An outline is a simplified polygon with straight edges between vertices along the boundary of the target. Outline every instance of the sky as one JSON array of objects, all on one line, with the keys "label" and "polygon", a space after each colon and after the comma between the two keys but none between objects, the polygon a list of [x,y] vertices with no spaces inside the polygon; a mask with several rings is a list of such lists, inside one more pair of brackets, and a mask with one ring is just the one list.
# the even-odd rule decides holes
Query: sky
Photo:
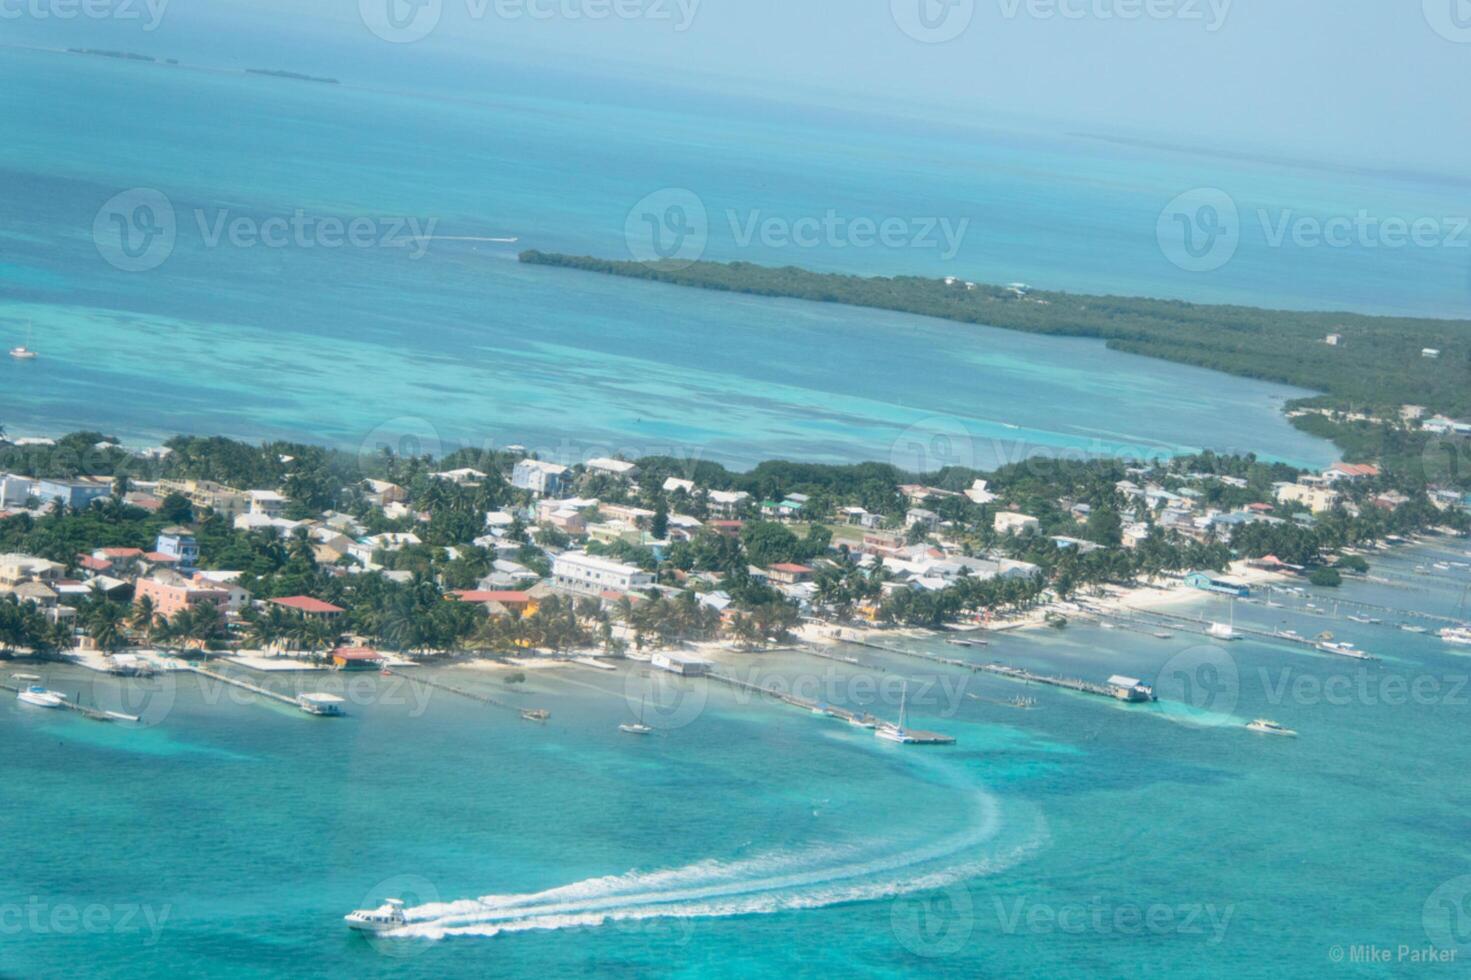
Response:
[{"label": "sky", "polygon": [[1471,141],[1471,0],[1336,0],[1332,4],[1271,0],[90,0],[103,15],[63,17],[83,0],[0,0],[0,40],[120,48],[165,56],[341,75],[343,80],[407,86],[464,66],[467,87],[481,87],[518,65],[638,79],[667,89],[713,89],[807,103],[843,105],[978,124],[1017,125],[1124,135],[1327,162],[1462,175]]}]

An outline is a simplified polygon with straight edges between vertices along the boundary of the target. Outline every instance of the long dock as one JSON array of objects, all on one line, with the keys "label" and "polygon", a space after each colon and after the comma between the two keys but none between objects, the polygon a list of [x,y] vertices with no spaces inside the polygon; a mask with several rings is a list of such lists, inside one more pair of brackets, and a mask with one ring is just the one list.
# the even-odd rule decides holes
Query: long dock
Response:
[{"label": "long dock", "polygon": [[421,677],[411,677],[398,671],[386,667],[383,672],[436,690],[440,690],[499,709],[514,712],[525,720],[541,722],[547,720],[551,714],[544,709],[523,709],[496,699],[492,697],[442,682]]},{"label": "long dock", "polygon": [[[704,675],[709,679],[724,683],[741,690],[765,696],[804,710],[812,714],[817,714],[843,721],[858,727],[872,729],[896,727],[871,715],[861,716],[845,708],[823,705],[811,700],[730,676],[712,671]],[[906,728],[904,732],[910,739],[912,744],[932,745],[955,744],[955,737],[939,733]]]},{"label": "long dock", "polygon": [[287,704],[293,707],[300,708],[300,703],[298,699],[229,675],[191,664],[187,664],[177,669],[185,670],[231,686],[246,690],[266,698]]},{"label": "long dock", "polygon": [[[91,720],[102,722],[126,721],[137,722],[137,717],[111,712],[107,712],[81,705],[69,699],[64,699],[61,706],[68,710],[75,712]],[[0,688],[18,695],[22,689],[7,682],[0,681]]]},{"label": "long dock", "polygon": [[1144,697],[1130,698],[1121,697],[1113,687],[1081,679],[1041,674],[997,662],[983,664],[884,645],[861,639],[842,639],[841,642],[854,644],[896,655],[913,658],[979,673],[988,673],[1014,680],[1057,687],[1082,693],[1123,701],[1144,701]]}]

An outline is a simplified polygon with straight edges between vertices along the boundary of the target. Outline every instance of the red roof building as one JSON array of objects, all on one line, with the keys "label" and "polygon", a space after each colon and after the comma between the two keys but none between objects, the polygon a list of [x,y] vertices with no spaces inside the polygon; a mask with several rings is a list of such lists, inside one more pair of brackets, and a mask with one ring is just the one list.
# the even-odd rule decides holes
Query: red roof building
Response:
[{"label": "red roof building", "polygon": [[325,618],[335,618],[346,611],[342,608],[309,596],[294,596],[282,598],[270,599],[271,603],[297,612],[305,616]]}]

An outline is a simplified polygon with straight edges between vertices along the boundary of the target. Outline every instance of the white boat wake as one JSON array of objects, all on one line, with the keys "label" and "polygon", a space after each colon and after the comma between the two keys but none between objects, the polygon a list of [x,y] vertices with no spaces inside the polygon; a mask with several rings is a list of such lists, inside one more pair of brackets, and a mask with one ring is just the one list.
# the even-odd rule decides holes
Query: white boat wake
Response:
[{"label": "white boat wake", "polygon": [[506,932],[600,926],[607,923],[646,919],[716,917],[759,914],[879,899],[952,885],[965,880],[999,872],[1017,863],[1040,846],[1045,835],[1039,828],[1024,842],[1002,848],[995,843],[1002,826],[997,801],[985,792],[971,791],[972,812],[965,831],[895,852],[893,842],[813,849],[728,862],[709,860],[674,869],[593,878],[535,893],[491,895],[476,899],[422,905],[405,911],[409,924],[391,934],[394,938],[435,940],[455,936],[490,937]]}]

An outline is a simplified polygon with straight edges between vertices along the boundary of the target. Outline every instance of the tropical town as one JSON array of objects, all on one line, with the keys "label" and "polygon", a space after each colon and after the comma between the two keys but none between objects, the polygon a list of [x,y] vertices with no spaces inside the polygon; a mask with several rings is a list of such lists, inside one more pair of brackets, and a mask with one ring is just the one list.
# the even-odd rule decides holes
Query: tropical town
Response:
[{"label": "tropical town", "polygon": [[[1212,453],[1151,461],[1031,459],[984,474],[956,467],[921,476],[881,464],[834,466],[771,462],[744,473],[662,457],[551,462],[519,448],[459,451],[439,460],[380,452],[361,458],[288,442],[255,446],[220,438],[177,437],[158,447],[132,450],[95,432],[14,440],[0,449],[0,652],[10,657],[71,659],[118,675],[151,671],[164,658],[217,659],[262,672],[287,665],[368,670],[425,660],[651,656],[671,669],[699,669],[688,649],[752,652],[820,629],[1006,629],[1029,625],[1062,627],[1081,601],[1138,609],[1200,590],[1247,597],[1254,583],[1300,577],[1325,588],[1369,569],[1364,553],[1419,533],[1464,534],[1471,522],[1462,490],[1412,484],[1369,463],[1337,463],[1321,472]],[[1466,636],[1463,624],[1445,629],[1448,641]]]}]

